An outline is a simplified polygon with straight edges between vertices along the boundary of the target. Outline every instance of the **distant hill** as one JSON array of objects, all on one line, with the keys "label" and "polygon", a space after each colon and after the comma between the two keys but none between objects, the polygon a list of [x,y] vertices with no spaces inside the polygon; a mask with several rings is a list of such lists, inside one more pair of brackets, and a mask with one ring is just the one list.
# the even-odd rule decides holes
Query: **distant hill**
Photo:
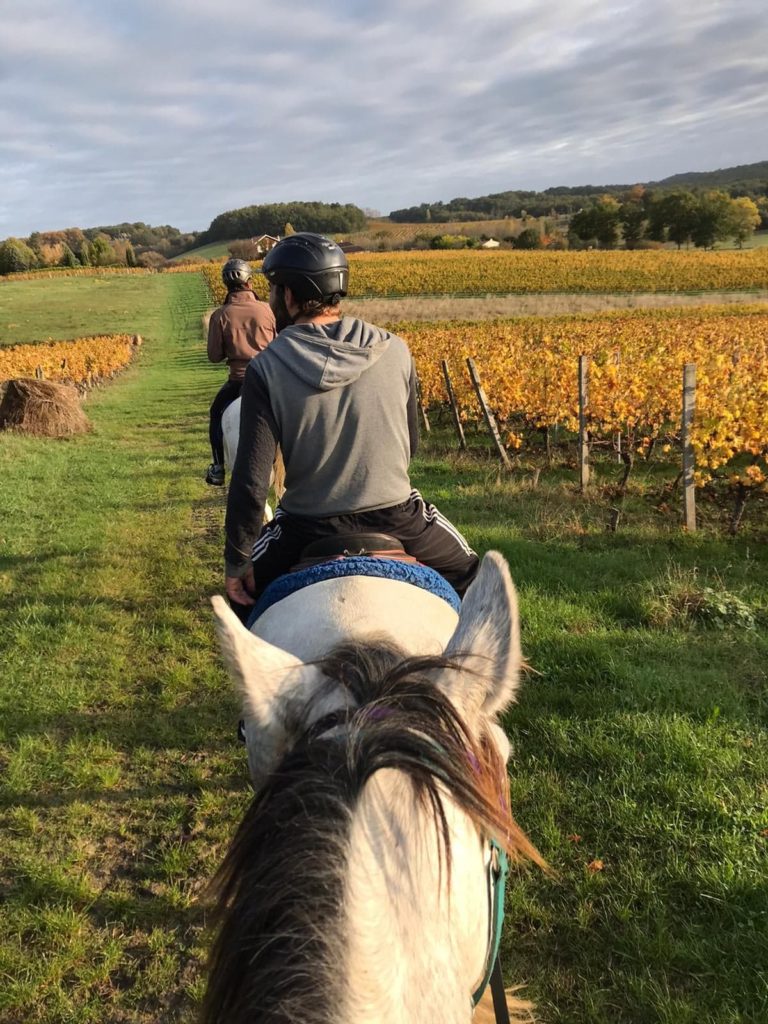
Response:
[{"label": "distant hill", "polygon": [[571,214],[589,203],[590,199],[602,194],[622,194],[638,183],[658,191],[680,188],[722,188],[734,196],[748,196],[755,199],[768,196],[768,160],[707,172],[688,172],[674,175],[659,181],[596,185],[556,186],[541,191],[513,190],[473,198],[461,197],[445,202],[439,201],[390,212],[390,220],[402,223],[413,223],[482,220],[529,215],[540,217],[552,214]]},{"label": "distant hill", "polygon": [[768,190],[768,160],[755,163],[725,168],[707,172],[688,172],[676,174],[648,185],[668,188],[719,187],[725,187],[744,184],[748,182],[762,184],[764,193]]}]

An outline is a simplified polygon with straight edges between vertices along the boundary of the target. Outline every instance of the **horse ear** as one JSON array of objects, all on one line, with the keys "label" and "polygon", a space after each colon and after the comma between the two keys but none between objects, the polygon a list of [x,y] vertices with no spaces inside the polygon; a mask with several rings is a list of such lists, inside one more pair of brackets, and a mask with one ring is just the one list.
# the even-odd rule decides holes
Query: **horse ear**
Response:
[{"label": "horse ear", "polygon": [[506,561],[500,553],[493,551],[484,556],[477,575],[463,599],[457,627],[445,650],[445,657],[458,659],[469,671],[444,673],[439,683],[453,703],[472,712],[482,711],[489,716],[495,715],[515,698],[522,661],[517,595]]},{"label": "horse ear", "polygon": [[222,597],[217,595],[211,599],[222,654],[241,694],[246,714],[254,718],[260,727],[265,728],[277,723],[278,699],[282,691],[302,682],[302,677],[314,671],[293,655],[261,639],[246,629]]}]

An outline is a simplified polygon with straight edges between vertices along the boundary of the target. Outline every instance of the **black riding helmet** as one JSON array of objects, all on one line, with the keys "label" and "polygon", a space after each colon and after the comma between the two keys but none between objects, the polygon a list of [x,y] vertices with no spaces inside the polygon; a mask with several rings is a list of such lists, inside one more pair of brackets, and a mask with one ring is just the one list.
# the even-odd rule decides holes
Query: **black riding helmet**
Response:
[{"label": "black riding helmet", "polygon": [[222,278],[225,285],[229,288],[235,287],[239,285],[246,285],[252,278],[252,271],[250,265],[241,259],[234,258],[227,261],[222,268]]},{"label": "black riding helmet", "polygon": [[265,256],[261,270],[271,284],[288,285],[298,301],[318,300],[330,304],[347,294],[348,276],[348,264],[346,256],[336,243],[318,233],[300,232],[288,236],[276,244]]}]

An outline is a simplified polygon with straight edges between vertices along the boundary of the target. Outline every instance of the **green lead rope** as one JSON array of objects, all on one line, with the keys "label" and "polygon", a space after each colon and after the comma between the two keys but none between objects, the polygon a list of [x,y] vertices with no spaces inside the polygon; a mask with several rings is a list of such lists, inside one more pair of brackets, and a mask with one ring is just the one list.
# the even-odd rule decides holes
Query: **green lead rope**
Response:
[{"label": "green lead rope", "polygon": [[[498,956],[501,938],[504,916],[504,896],[509,867],[509,862],[506,852],[494,839],[490,839],[491,855],[491,861],[490,870],[492,875],[491,924],[490,940],[483,979],[472,997],[473,1008],[477,1006],[482,997],[494,971]],[[494,858],[496,862],[494,867]]]}]

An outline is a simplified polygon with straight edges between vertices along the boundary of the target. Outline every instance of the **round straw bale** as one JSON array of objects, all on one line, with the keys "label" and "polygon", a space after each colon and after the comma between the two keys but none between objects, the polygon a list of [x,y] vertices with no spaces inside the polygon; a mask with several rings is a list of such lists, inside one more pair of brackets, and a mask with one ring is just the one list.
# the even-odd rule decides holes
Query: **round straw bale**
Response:
[{"label": "round straw bale", "polygon": [[82,410],[77,390],[72,386],[41,380],[20,378],[0,383],[0,428],[37,436],[64,437],[90,432],[92,425]]}]

